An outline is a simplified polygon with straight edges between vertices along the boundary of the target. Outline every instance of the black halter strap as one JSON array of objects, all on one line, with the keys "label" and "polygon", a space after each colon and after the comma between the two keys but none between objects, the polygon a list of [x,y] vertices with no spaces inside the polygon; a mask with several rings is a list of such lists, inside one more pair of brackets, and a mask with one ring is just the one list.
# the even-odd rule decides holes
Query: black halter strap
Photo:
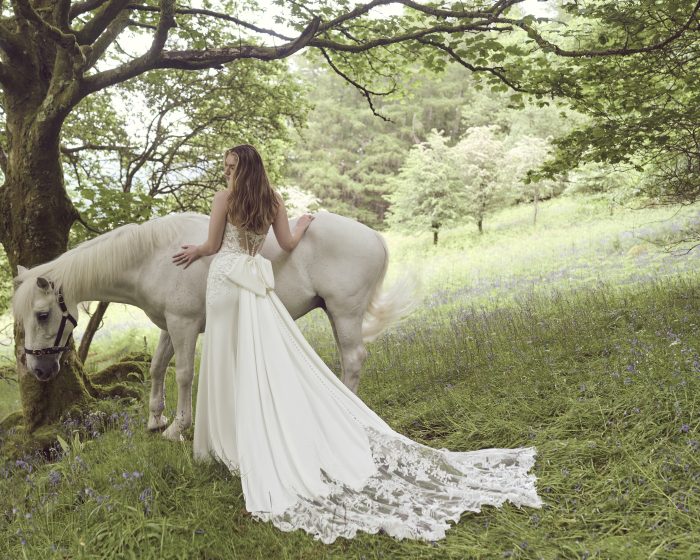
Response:
[{"label": "black halter strap", "polygon": [[44,355],[57,354],[67,350],[68,348],[68,343],[72,335],[69,335],[64,346],[60,346],[67,321],[72,323],[74,328],[77,327],[77,321],[69,312],[65,303],[63,293],[60,287],[57,296],[57,301],[62,313],[62,319],[54,342],[54,346],[36,350],[32,350],[25,347],[25,353],[32,355]]}]

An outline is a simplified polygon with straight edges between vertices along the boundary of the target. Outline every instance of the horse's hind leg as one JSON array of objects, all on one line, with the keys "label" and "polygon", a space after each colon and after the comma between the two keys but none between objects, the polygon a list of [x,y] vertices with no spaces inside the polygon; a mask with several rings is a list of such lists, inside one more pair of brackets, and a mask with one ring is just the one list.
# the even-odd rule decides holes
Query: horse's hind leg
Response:
[{"label": "horse's hind leg", "polygon": [[149,430],[158,430],[163,428],[167,425],[168,419],[162,415],[165,404],[164,382],[168,364],[173,357],[174,351],[171,339],[169,333],[165,330],[161,330],[159,341],[151,362],[150,370],[151,382],[151,390],[149,402],[149,416],[147,426]]},{"label": "horse's hind leg", "polygon": [[351,315],[336,311],[329,305],[326,310],[332,325],[335,338],[340,352],[342,372],[342,382],[356,394],[359,386],[361,368],[367,356],[367,352],[362,339],[362,316]]},{"label": "horse's hind leg", "polygon": [[163,433],[164,437],[175,441],[179,440],[183,431],[192,425],[192,387],[194,375],[194,358],[196,343],[199,332],[199,326],[189,318],[173,317],[167,320],[167,325],[175,352],[176,368],[176,378],[178,389],[178,398],[176,414],[171,424]]}]

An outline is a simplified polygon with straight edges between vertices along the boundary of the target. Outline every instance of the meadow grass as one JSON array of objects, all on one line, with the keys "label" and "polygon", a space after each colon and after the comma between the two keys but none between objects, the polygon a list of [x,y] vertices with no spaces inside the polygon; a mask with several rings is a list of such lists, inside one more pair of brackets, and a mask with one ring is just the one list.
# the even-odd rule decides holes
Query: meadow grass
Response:
[{"label": "meadow grass", "polygon": [[[607,220],[603,211],[587,225],[592,239],[584,242],[574,207],[562,207],[557,236],[534,234],[525,224],[520,234],[495,232],[491,240],[462,241],[459,234],[436,251],[428,245],[420,258],[421,237],[389,239],[397,266],[392,274],[422,262],[423,269],[452,270],[450,290],[428,276],[423,286],[427,305],[370,345],[359,395],[396,430],[422,443],[457,450],[535,445],[539,453],[534,471],[545,506],[539,510],[509,505],[463,516],[442,542],[399,542],[387,537],[362,535],[326,547],[302,532],[282,533],[245,515],[240,481],[220,465],[193,463],[190,440],[175,444],[145,431],[146,400],[102,401],[88,417],[65,419],[65,444],[52,462],[35,456],[0,468],[0,558],[386,558],[700,558],[700,452],[698,415],[700,375],[700,278],[688,264],[666,271],[663,261],[670,256],[651,247],[644,253],[648,269],[625,262],[638,240],[625,241],[630,222]],[[579,254],[601,252],[593,282],[554,282],[540,288],[528,279],[470,295],[467,282],[477,261],[482,278],[498,281],[498,255],[484,256],[478,245],[505,250],[527,235],[536,236],[512,249],[536,269],[569,265],[566,255],[552,264],[557,245],[580,244]],[[306,336],[328,364],[338,370],[338,359],[326,321],[318,312],[301,321]],[[110,340],[96,341],[95,356],[110,360],[123,351],[144,349],[143,332],[129,330]],[[176,390],[172,373],[167,382],[168,412],[172,415]],[[516,231],[517,209],[498,217]],[[600,240],[615,235],[622,246]],[[623,261],[619,269],[613,266],[616,256]]]}]

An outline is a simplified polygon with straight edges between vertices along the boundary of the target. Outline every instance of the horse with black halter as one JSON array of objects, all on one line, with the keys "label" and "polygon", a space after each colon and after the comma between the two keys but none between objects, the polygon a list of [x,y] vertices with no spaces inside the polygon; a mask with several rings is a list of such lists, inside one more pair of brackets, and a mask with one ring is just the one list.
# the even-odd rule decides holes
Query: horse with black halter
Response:
[{"label": "horse with black halter", "polygon": [[[185,270],[171,263],[171,256],[184,242],[197,243],[205,241],[208,230],[208,217],[196,214],[178,214],[152,220],[140,225],[127,225],[83,243],[54,260],[30,269],[21,268],[15,280],[14,317],[25,326],[26,369],[39,380],[48,381],[59,373],[61,355],[69,346],[68,340],[77,324],[78,303],[85,301],[105,301],[126,303],[139,307],[162,331],[152,361],[148,429],[164,428],[168,421],[164,415],[164,377],[168,363],[175,355],[178,398],[176,417],[164,433],[167,438],[178,439],[183,430],[191,425],[192,414],[191,405],[196,339],[205,326],[205,295],[210,257],[200,259]],[[340,352],[344,383],[354,391],[358,388],[360,368],[366,356],[364,343],[374,338],[387,326],[409,312],[414,307],[413,291],[399,282],[388,293],[381,290],[388,263],[388,249],[380,234],[358,222],[330,213],[319,213],[298,247],[289,254],[279,247],[273,233],[269,233],[260,253],[273,264],[276,294],[295,319],[320,306],[328,314]]]}]

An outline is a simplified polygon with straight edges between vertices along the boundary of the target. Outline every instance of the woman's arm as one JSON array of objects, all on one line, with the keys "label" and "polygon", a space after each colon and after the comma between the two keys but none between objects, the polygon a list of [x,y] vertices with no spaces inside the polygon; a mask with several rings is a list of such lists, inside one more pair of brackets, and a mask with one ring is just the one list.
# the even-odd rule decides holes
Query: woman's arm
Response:
[{"label": "woman's arm", "polygon": [[281,248],[290,253],[298,244],[312,220],[313,216],[306,214],[300,217],[297,221],[294,233],[291,233],[289,225],[288,215],[282,198],[278,194],[278,209],[272,225],[276,238]]},{"label": "woman's arm", "polygon": [[216,253],[220,248],[226,223],[228,191],[221,191],[216,193],[213,198],[209,223],[208,236],[207,240],[200,245],[191,245],[191,244],[180,246],[184,250],[172,256],[173,262],[177,265],[184,264],[185,269],[194,261],[203,256],[207,256]]}]

